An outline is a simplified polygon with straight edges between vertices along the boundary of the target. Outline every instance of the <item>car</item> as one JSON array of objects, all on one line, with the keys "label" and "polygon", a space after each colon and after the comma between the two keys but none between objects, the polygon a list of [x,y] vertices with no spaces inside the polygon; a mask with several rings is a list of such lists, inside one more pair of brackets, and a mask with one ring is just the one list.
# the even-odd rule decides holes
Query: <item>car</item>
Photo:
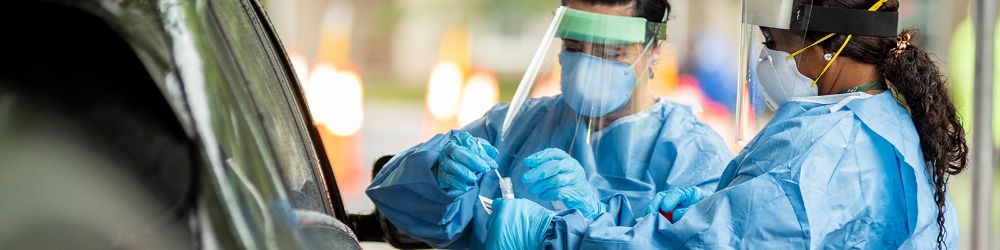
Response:
[{"label": "car", "polygon": [[[0,173],[0,249],[96,249],[119,248],[164,249],[360,249],[360,241],[387,242],[398,248],[428,248],[424,244],[399,232],[376,211],[368,215],[346,214],[331,165],[303,97],[303,91],[282,45],[258,0],[13,0],[0,2],[0,24],[4,29],[0,49]],[[390,156],[376,162],[375,173]]]}]

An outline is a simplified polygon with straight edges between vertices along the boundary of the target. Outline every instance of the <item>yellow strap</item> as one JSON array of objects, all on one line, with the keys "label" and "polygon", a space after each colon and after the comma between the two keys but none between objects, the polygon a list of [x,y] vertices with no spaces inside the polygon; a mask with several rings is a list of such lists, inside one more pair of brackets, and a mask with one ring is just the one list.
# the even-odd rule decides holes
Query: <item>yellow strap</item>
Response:
[{"label": "yellow strap", "polygon": [[869,7],[868,11],[875,11],[881,7],[887,0],[881,0],[878,2],[870,8]]},{"label": "yellow strap", "polygon": [[[826,65],[820,74],[812,83],[811,86],[816,86],[819,80],[827,71],[831,67],[833,62],[837,59],[846,46],[850,41],[854,35],[848,35],[845,41],[838,50],[832,58]],[[794,52],[790,54],[786,59],[791,60],[796,56],[802,53],[806,50],[823,42],[837,34],[831,33],[813,43]],[[880,0],[867,10],[871,12],[877,10],[882,7],[887,0]]]},{"label": "yellow strap", "polygon": [[826,65],[821,72],[817,78],[812,82],[811,86],[816,86],[818,82],[818,81],[827,71],[832,65],[832,64],[839,56],[851,39],[852,39],[853,35],[848,35],[848,36],[845,41],[832,58]]},{"label": "yellow strap", "polygon": [[794,52],[787,57],[787,59],[792,59],[803,52],[807,49],[819,44],[837,34],[831,33],[811,44]]}]

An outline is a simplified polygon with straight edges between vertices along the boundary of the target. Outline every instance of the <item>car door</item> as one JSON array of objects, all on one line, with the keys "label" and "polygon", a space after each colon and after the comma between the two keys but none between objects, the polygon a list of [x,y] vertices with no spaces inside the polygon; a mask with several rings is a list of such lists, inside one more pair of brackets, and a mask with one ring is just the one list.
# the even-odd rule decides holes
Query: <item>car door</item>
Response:
[{"label": "car door", "polygon": [[290,205],[299,221],[298,232],[302,243],[308,248],[323,248],[350,249],[357,245],[357,240],[343,222],[347,219],[330,165],[326,158],[316,129],[309,115],[297,80],[278,39],[257,2],[250,0],[232,1],[206,1],[207,6],[213,10],[214,18],[218,25],[219,34],[228,45],[234,65],[243,82],[262,129],[264,144],[269,145],[274,153],[264,157],[273,157]]}]

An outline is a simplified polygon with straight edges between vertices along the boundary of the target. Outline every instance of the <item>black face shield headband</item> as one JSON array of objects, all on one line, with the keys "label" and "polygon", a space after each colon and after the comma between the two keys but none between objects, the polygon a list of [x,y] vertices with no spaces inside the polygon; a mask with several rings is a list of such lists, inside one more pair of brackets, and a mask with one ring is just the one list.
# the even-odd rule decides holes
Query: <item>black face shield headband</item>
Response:
[{"label": "black face shield headband", "polygon": [[858,9],[835,8],[807,5],[797,5],[792,17],[792,21],[790,25],[790,30],[807,31],[811,32],[830,33],[861,36],[884,37],[894,37],[898,35],[898,28],[899,12],[870,11]]}]

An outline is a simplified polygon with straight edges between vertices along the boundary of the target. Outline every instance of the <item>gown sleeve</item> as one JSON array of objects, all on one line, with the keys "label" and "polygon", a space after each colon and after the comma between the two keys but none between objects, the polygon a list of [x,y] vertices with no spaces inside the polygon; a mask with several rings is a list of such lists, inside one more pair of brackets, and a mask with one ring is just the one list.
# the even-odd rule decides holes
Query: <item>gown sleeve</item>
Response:
[{"label": "gown sleeve", "polygon": [[[438,158],[451,133],[459,132],[453,130],[445,134],[439,134],[430,139],[393,157],[376,176],[366,192],[381,213],[401,231],[423,241],[436,248],[469,248],[473,219],[479,211],[478,185],[465,192],[453,189],[443,189],[439,186],[435,175]],[[494,144],[507,108],[505,103],[496,106],[483,117],[461,129],[477,137],[485,139]]]},{"label": "gown sleeve", "polygon": [[557,216],[551,223],[545,242],[547,249],[736,249],[770,247],[781,249],[796,249],[808,246],[793,208],[793,204],[785,193],[769,179],[762,178],[744,183],[737,187],[723,190],[709,197],[690,208],[684,218],[674,224],[658,213],[637,217],[631,213],[630,205],[624,196],[616,195],[609,198],[609,212],[603,214],[591,222],[584,221],[582,217],[574,215]]}]

